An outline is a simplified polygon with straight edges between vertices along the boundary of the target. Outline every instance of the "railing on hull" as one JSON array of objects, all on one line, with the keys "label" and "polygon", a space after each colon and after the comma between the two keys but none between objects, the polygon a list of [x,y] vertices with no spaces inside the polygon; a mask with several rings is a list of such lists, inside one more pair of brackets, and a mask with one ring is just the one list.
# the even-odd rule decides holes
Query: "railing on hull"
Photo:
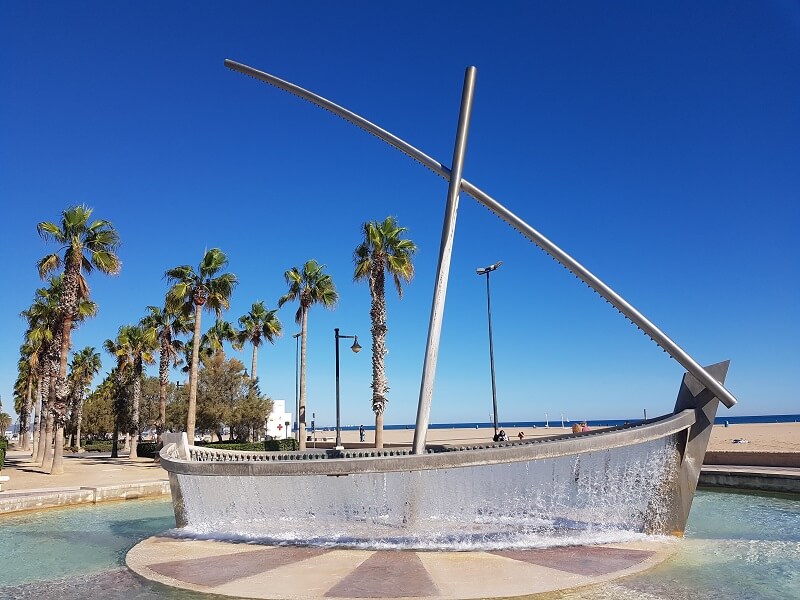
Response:
[{"label": "railing on hull", "polygon": [[161,464],[167,471],[184,474],[205,475],[241,475],[245,476],[274,475],[346,475],[358,473],[439,469],[545,459],[630,446],[665,437],[686,430],[696,422],[695,409],[687,409],[678,413],[668,415],[637,424],[541,439],[483,444],[431,447],[426,454],[413,454],[410,448],[375,450],[356,449],[343,451],[257,452],[222,450],[192,446],[181,448],[176,444],[165,445],[161,453]]}]

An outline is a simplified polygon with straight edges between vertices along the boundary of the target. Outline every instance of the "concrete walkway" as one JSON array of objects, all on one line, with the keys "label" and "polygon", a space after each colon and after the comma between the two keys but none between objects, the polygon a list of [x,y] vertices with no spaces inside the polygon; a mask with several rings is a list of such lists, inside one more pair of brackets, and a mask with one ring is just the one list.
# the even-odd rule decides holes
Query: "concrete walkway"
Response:
[{"label": "concrete walkway", "polygon": [[0,494],[0,514],[14,512],[113,500],[124,500],[170,494],[167,473],[152,459],[129,459],[125,457],[111,459],[109,453],[93,453],[69,454],[64,456],[64,473],[60,475],[49,475],[38,466],[30,461],[30,453],[11,449],[6,456],[4,467],[0,474],[10,477],[8,481],[3,482]]}]

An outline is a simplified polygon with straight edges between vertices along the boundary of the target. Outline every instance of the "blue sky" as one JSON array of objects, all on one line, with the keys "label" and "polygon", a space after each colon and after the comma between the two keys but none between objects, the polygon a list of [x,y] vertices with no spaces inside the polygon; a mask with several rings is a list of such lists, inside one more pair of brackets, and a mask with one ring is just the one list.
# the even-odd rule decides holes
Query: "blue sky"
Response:
[{"label": "blue sky", "polygon": [[[235,322],[258,299],[273,307],[286,289],[282,272],[313,257],[326,265],[341,294],[336,311],[313,308],[309,318],[308,408],[322,425],[334,422],[333,327],[354,335],[369,349],[369,294],[366,285],[352,283],[352,256],[362,221],[395,215],[419,247],[417,273],[402,299],[388,297],[388,423],[412,423],[415,415],[447,183],[371,136],[309,104],[223,67],[227,57],[294,81],[363,115],[445,163],[450,163],[465,66],[478,66],[477,86],[464,174],[566,250],[639,309],[703,365],[731,358],[728,387],[741,401],[729,414],[799,413],[800,335],[798,257],[800,164],[800,6],[795,2],[341,2],[88,2],[1,2],[0,6],[0,193],[4,214],[0,247],[7,259],[0,309],[0,395],[8,412],[24,323],[17,315],[29,305],[38,284],[35,261],[55,248],[37,237],[36,222],[56,219],[69,204],[86,203],[121,231],[123,270],[115,279],[92,274],[89,282],[101,313],[74,334],[74,347],[96,346],[163,300],[166,268],[198,263],[205,248],[222,247],[240,281],[227,318]],[[501,420],[540,420],[544,418],[625,418],[671,411],[683,368],[551,258],[462,194],[431,419],[435,422],[487,420],[491,408],[485,286],[474,268],[504,260],[491,281],[498,401]],[[287,335],[259,353],[259,374],[265,393],[294,405],[294,305],[279,311]],[[370,423],[370,355],[345,353],[341,363],[343,424]]]}]

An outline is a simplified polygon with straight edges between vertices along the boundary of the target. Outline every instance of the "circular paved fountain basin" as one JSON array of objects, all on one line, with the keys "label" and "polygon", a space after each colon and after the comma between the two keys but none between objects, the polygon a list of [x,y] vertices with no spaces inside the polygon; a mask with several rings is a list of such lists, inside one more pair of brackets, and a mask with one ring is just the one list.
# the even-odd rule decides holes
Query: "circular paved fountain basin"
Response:
[{"label": "circular paved fountain basin", "polygon": [[321,547],[273,546],[217,541],[179,539],[154,535],[129,550],[126,560],[128,567],[143,577],[174,587],[202,592],[248,598],[291,599],[330,598],[433,598],[443,600],[523,596],[584,586],[616,579],[649,569],[669,557],[678,547],[678,540],[647,540],[595,546],[569,546],[535,549],[461,552],[380,550],[376,551]]}]

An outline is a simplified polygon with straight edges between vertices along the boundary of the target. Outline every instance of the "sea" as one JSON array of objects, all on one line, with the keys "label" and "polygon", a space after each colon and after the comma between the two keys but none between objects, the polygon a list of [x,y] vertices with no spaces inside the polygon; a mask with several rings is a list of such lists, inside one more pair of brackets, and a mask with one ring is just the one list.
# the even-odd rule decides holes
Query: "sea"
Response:
[{"label": "sea", "polygon": [[[783,415],[720,416],[715,418],[715,424],[720,425],[775,423],[789,423],[800,422],[800,414],[787,414]],[[561,425],[561,418],[538,421],[502,421],[497,425],[501,428],[527,428],[556,427]],[[429,425],[429,429],[492,428],[493,422],[488,421],[484,422],[433,423]],[[627,419],[608,419],[586,420],[588,427],[611,427],[640,422],[645,419],[639,418],[631,418]],[[384,430],[395,430],[414,429],[414,424],[397,424],[393,425],[384,425]],[[359,425],[341,426],[341,430],[359,430]],[[583,424],[584,420],[570,420],[564,419],[564,427],[576,422]],[[374,430],[374,425],[364,424],[364,430]],[[332,427],[317,428],[317,430],[326,430],[333,429]]]}]

